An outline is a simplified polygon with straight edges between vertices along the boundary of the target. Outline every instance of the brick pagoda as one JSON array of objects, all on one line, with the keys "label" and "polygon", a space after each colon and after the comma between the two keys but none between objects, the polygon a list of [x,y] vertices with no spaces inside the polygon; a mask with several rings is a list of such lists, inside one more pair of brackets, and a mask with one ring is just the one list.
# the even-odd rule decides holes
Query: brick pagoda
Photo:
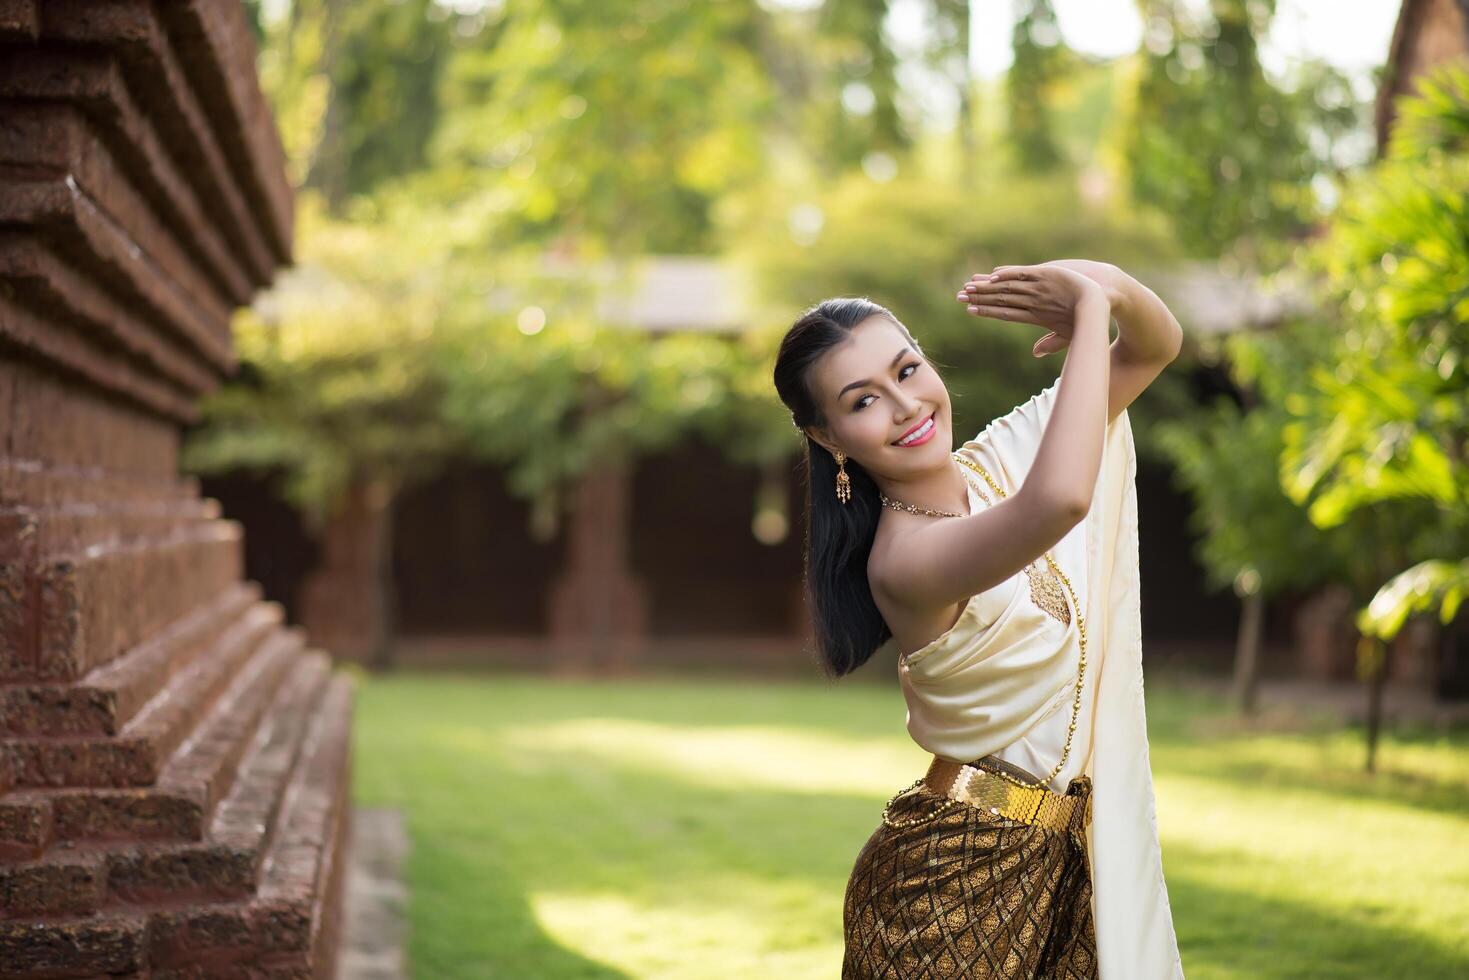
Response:
[{"label": "brick pagoda", "polygon": [[278,136],[255,74],[253,35],[237,0],[0,0],[0,923],[0,977],[325,977],[333,975],[349,818],[351,685],[243,572],[242,531],[176,469],[182,427],[197,420],[197,401],[235,370],[229,318],[290,261],[293,205]]}]

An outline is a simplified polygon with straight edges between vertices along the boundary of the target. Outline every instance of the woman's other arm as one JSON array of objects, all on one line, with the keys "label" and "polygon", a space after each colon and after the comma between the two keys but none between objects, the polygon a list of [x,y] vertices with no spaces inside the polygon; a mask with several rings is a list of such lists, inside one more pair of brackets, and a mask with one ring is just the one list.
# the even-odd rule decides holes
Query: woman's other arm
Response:
[{"label": "woman's other arm", "polygon": [[[1182,328],[1167,306],[1151,289],[1113,264],[1081,259],[1060,259],[1042,264],[1059,266],[1081,273],[1101,285],[1110,300],[1112,312],[1118,323],[1118,337],[1111,345],[1107,419],[1109,424],[1130,405],[1180,352],[1183,338]],[[1048,352],[1056,349],[1065,341],[1043,338],[1037,347]]]}]

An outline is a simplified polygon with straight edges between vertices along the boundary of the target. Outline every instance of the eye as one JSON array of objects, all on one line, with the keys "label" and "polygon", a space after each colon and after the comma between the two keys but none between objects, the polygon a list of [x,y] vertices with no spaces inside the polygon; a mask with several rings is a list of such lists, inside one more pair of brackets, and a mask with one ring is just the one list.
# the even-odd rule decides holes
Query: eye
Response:
[{"label": "eye", "polygon": [[[911,376],[904,373],[911,369],[915,371],[920,367],[920,362],[913,362],[904,366],[899,372],[898,376],[900,381],[906,380],[906,377]],[[853,405],[853,411],[859,411],[866,407],[866,399],[876,396],[870,395],[861,396]]]}]

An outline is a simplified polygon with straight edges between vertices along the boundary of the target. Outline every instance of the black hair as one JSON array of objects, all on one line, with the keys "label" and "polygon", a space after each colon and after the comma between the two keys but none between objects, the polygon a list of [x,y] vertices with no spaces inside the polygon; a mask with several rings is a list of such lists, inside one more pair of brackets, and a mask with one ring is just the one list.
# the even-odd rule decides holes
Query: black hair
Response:
[{"label": "black hair", "polygon": [[[847,456],[844,466],[850,481],[851,497],[844,505],[835,495],[838,465],[832,453],[805,432],[807,497],[805,552],[805,593],[815,629],[818,662],[829,678],[840,678],[860,668],[892,634],[873,599],[867,576],[867,564],[882,507],[878,487],[862,466]],[[890,319],[922,356],[922,351],[905,326],[888,309],[867,299],[842,297],[824,300],[803,312],[783,337],[774,366],[774,384],[796,427],[826,427],[826,420],[809,387],[810,369],[826,352],[848,341],[853,328],[876,314]]]}]

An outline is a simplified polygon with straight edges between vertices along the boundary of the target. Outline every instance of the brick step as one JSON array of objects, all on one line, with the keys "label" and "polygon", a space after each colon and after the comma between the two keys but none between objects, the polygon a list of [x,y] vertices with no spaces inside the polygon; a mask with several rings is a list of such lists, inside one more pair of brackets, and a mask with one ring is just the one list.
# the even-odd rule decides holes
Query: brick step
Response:
[{"label": "brick step", "polygon": [[54,852],[39,860],[0,866],[0,917],[81,914],[91,913],[105,902],[108,891],[108,874],[106,854],[91,850],[76,854],[64,850]]},{"label": "brick step", "polygon": [[219,519],[221,511],[218,501],[211,498],[188,500],[161,497],[153,500],[127,500],[108,502],[58,500],[52,503],[0,508],[0,525],[25,529],[31,539],[26,542],[28,558],[44,561],[49,555],[70,554],[110,543],[152,539],[163,540],[190,531],[194,526]]},{"label": "brick step", "polygon": [[[185,666],[199,659],[221,640],[221,635],[254,605],[262,601],[259,583],[249,581],[234,583],[207,604],[193,610],[115,660],[96,669],[73,684],[0,684],[0,735],[97,736],[115,735]],[[282,620],[284,611],[276,604],[271,603]]]},{"label": "brick step", "polygon": [[261,603],[252,607],[225,631],[222,641],[183,670],[124,725],[116,736],[42,737],[9,738],[2,741],[15,766],[16,784],[21,787],[68,787],[145,786],[154,783],[165,760],[207,714],[241,668],[270,636],[280,632],[281,609],[277,604]]},{"label": "brick step", "polygon": [[[44,789],[19,792],[0,800],[0,829],[9,830],[10,852],[0,848],[0,858],[35,859],[53,841],[161,840],[201,840],[221,798],[231,789],[246,739],[239,731],[249,723],[248,716],[221,711],[212,723],[216,731],[206,731],[166,764],[155,786],[130,789]],[[284,686],[284,692],[265,715],[267,729],[283,733],[288,720],[305,711],[309,705],[290,696],[310,680],[299,671]],[[257,755],[241,765],[247,775],[261,763]]]},{"label": "brick step", "polygon": [[[18,861],[29,860],[39,856],[54,838],[54,811],[52,801],[43,795],[44,791],[25,790],[6,793],[0,790],[0,861]],[[8,761],[8,755],[0,754],[0,762]]]},{"label": "brick step", "polygon": [[323,652],[299,654],[285,691],[272,707],[271,717],[258,734],[233,786],[212,815],[204,842],[137,845],[111,858],[108,887],[113,897],[135,904],[186,899],[207,900],[230,897],[249,897],[255,890],[272,835],[279,829],[290,777],[309,746],[307,735],[330,678],[331,662]]},{"label": "brick step", "polygon": [[150,928],[155,978],[199,976],[202,968],[211,979],[330,976],[334,965],[329,961],[337,946],[350,827],[351,733],[353,686],[349,675],[333,675],[300,764],[292,775],[281,823],[270,845],[259,888],[244,921],[221,916],[219,909],[201,908],[172,910],[155,916]]},{"label": "brick step", "polygon": [[[199,477],[183,473],[120,472],[94,466],[76,465],[44,458],[0,454],[0,494],[5,500],[18,502],[65,501],[70,504],[94,503],[105,508],[130,503],[151,503],[173,501],[190,505],[201,496]],[[5,255],[5,246],[14,240],[6,235],[0,235],[0,255]],[[26,504],[16,505],[15,512],[25,511]]]},{"label": "brick step", "polygon": [[[64,915],[0,921],[0,960],[22,975],[67,978],[135,974],[155,980],[193,978],[330,977],[339,930],[350,823],[352,681],[347,675],[331,675],[311,717],[299,760],[291,774],[264,858],[256,895],[239,901],[170,903],[143,908],[114,901],[92,915]],[[261,741],[261,753],[270,753],[272,738]]]},{"label": "brick step", "polygon": [[[191,741],[191,750],[171,756],[159,774],[158,793],[139,790],[77,792],[66,789],[26,789],[0,796],[0,861],[28,861],[38,858],[52,839],[73,840],[119,836],[159,837],[159,830],[146,830],[171,820],[191,828],[181,835],[196,840],[204,830],[199,801],[213,802],[228,784],[238,752],[205,749],[211,742]],[[88,674],[87,692],[79,692],[74,705],[55,700],[45,707],[72,719],[73,723],[110,724],[137,716],[139,706],[161,695],[187,705],[187,699],[175,692],[156,693],[172,673],[174,686],[187,682],[175,662],[191,657],[193,667],[201,667],[211,658],[224,658],[232,648],[226,625],[235,631],[235,642],[240,652],[248,652],[248,645],[239,644],[239,632],[251,625],[246,616],[234,616],[227,624],[222,613],[208,618],[201,611],[200,618],[212,632],[189,644],[159,644],[139,649],[106,669]],[[259,596],[259,586],[247,582],[218,604],[234,613],[239,600]],[[274,602],[264,602],[262,617],[281,620],[281,608]],[[12,752],[0,741],[0,764],[12,764]],[[36,699],[17,698],[39,711]],[[185,788],[183,793],[168,793],[172,788]],[[201,646],[193,655],[186,649]]]},{"label": "brick step", "polygon": [[119,912],[95,916],[0,921],[0,960],[8,971],[0,976],[31,979],[66,980],[111,977],[134,979],[150,976],[145,972],[149,946],[147,912]]},{"label": "brick step", "polygon": [[[335,675],[324,699],[318,746],[298,780],[299,796],[291,812],[301,815],[280,831],[257,896],[266,911],[265,922],[273,924],[293,919],[301,924],[298,932],[283,932],[275,927],[262,936],[273,948],[295,953],[308,976],[332,977],[344,927],[343,920],[352,826],[352,731],[355,688],[349,674]],[[274,974],[283,977],[294,975],[284,970]]]},{"label": "brick step", "polygon": [[260,285],[269,283],[276,261],[254,227],[249,235],[235,236],[211,216],[217,212],[217,202],[202,198],[193,167],[180,168],[176,156],[162,140],[146,112],[130,92],[119,68],[109,59],[58,50],[32,51],[17,45],[7,54],[9,65],[0,60],[0,96],[15,99],[78,104],[118,162],[158,210],[161,219],[178,228],[178,233],[196,240],[199,248],[237,266]]},{"label": "brick step", "polygon": [[72,682],[157,633],[243,579],[242,530],[236,521],[218,520],[193,524],[188,533],[162,538],[107,543],[70,555],[51,556],[35,568],[0,567],[14,583],[9,587],[29,593],[29,602],[0,617],[0,681]]},{"label": "brick step", "polygon": [[[62,1],[50,4],[38,21],[41,38],[50,49],[97,45],[116,57],[128,88],[144,102],[155,119],[166,127],[169,139],[193,163],[186,176],[211,207],[217,226],[226,233],[237,251],[248,243],[251,252],[270,249],[268,233],[289,227],[291,208],[271,170],[256,169],[265,166],[282,167],[278,156],[263,157],[254,141],[226,140],[237,107],[227,98],[211,98],[216,92],[195,88],[178,60],[189,46],[203,46],[210,38],[198,22],[220,22],[221,12],[169,18],[173,31],[189,24],[185,37],[172,36],[159,11],[149,5]],[[289,242],[289,231],[281,242]]]},{"label": "brick step", "polygon": [[248,305],[254,285],[236,264],[207,261],[213,257],[204,246],[213,242],[191,240],[177,228],[169,227],[138,191],[136,183],[122,170],[99,134],[99,127],[75,106],[62,108],[42,103],[17,103],[8,108],[12,124],[0,143],[0,158],[11,167],[24,167],[66,175],[150,257],[180,280],[188,292],[204,291],[209,299],[227,306]]},{"label": "brick step", "polygon": [[[229,732],[247,746],[239,778],[214,812],[204,840],[175,843],[124,841],[58,842],[37,859],[0,868],[0,893],[10,896],[0,907],[0,916],[10,917],[92,911],[111,902],[141,905],[160,902],[203,901],[248,897],[255,890],[261,860],[285,794],[287,778],[306,741],[305,732],[328,679],[331,664],[323,653],[302,654],[293,646],[285,647],[290,664],[268,711],[252,739],[249,732]],[[181,801],[193,804],[196,814],[209,812],[197,800]]]}]

